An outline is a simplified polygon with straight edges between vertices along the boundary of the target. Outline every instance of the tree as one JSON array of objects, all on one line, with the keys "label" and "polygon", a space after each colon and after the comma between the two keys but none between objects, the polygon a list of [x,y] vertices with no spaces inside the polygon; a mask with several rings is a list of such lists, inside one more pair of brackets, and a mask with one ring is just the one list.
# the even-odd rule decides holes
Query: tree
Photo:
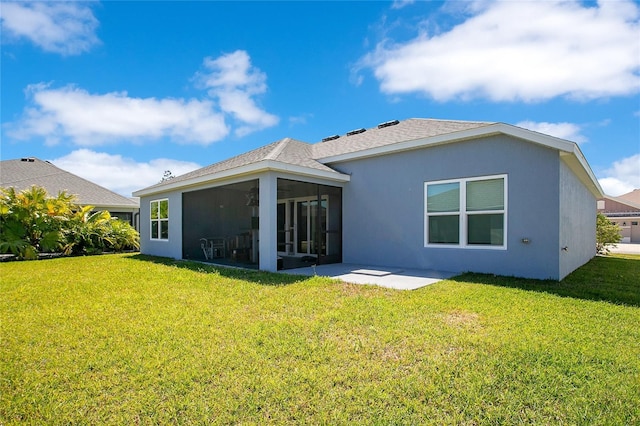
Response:
[{"label": "tree", "polygon": [[605,215],[599,213],[597,214],[596,233],[596,248],[598,254],[608,254],[610,249],[609,246],[614,246],[622,240],[619,225],[610,221]]}]

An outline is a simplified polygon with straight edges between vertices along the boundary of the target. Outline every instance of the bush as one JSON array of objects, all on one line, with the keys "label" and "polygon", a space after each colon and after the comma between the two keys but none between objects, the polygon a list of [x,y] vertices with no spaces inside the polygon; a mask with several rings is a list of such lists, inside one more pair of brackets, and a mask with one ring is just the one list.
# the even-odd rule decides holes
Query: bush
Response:
[{"label": "bush", "polygon": [[12,253],[20,259],[37,259],[39,253],[88,254],[111,250],[116,251],[139,248],[139,236],[136,230],[128,224],[110,216],[109,212],[103,211],[92,213],[93,206],[79,207],[74,201],[74,196],[62,191],[55,197],[49,197],[45,189],[37,186],[33,186],[26,190],[17,193],[14,188],[1,188],[0,209],[0,253]]},{"label": "bush", "polygon": [[622,237],[621,237],[619,225],[610,221],[605,215],[599,213],[597,214],[596,233],[596,248],[598,254],[608,254],[610,249],[609,246],[614,246],[621,241]]}]

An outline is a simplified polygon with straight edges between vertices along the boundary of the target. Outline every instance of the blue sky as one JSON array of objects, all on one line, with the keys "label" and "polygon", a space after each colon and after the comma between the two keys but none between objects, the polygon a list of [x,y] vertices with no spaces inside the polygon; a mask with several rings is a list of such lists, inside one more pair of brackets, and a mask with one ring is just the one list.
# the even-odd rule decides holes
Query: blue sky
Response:
[{"label": "blue sky", "polygon": [[395,119],[426,118],[506,122],[577,142],[607,194],[616,196],[640,187],[640,3],[622,0],[597,2],[500,2],[481,0],[477,1],[315,2],[0,2],[2,26],[1,63],[1,159],[35,156],[129,197],[132,191],[157,183],[168,169],[176,176],[287,137],[313,143],[333,135]]}]

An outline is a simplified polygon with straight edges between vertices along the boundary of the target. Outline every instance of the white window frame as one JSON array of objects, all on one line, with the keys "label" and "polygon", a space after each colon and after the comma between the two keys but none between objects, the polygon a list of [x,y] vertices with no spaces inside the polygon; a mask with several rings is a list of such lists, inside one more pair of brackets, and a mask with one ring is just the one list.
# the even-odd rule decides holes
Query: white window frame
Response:
[{"label": "white window frame", "polygon": [[[153,241],[169,241],[168,234],[166,238],[161,238],[161,222],[167,222],[167,234],[169,229],[169,202],[168,198],[159,199],[151,200],[149,206],[150,206],[149,215],[150,220],[149,225],[149,239]],[[160,218],[160,205],[162,201],[167,201],[167,218]],[[153,203],[158,203],[158,219],[152,219],[153,213],[152,211],[153,207]],[[158,223],[154,225],[157,227],[158,237],[154,239],[153,234],[154,222]]]},{"label": "white window frame", "polygon": [[[424,208],[424,247],[432,248],[436,247],[441,248],[445,248],[495,250],[507,250],[508,231],[507,227],[508,221],[508,174],[500,174],[475,177],[433,181],[424,182],[424,200],[423,204]],[[502,210],[492,210],[467,212],[466,205],[466,182],[490,180],[493,179],[503,179],[504,185],[503,189],[504,205]],[[503,245],[495,245],[468,244],[467,239],[467,232],[468,216],[479,214],[503,214]],[[444,184],[449,183],[459,183],[459,210],[457,213],[451,212],[444,212],[428,213],[428,203],[427,191],[429,185]],[[451,215],[456,213],[459,217],[459,244],[433,243],[429,243],[429,216],[436,216]]]}]

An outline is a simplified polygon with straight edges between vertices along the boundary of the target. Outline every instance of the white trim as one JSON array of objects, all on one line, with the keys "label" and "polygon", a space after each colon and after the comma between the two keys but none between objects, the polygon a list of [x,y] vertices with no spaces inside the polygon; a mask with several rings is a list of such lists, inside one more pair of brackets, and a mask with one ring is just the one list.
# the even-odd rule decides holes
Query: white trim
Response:
[{"label": "white trim", "polygon": [[[157,229],[158,233],[158,238],[153,238],[153,222],[157,221],[159,227],[161,222],[166,221],[167,223],[167,235],[169,232],[169,216],[170,218],[169,209],[169,199],[167,198],[158,199],[150,200],[149,203],[150,208],[149,213],[149,240],[155,242],[168,242],[170,238],[161,238],[161,229],[159,228]],[[164,218],[152,219],[152,206],[153,202],[158,203],[158,216],[160,212],[160,204],[163,200],[167,202],[167,218],[163,219]]]},{"label": "white trim", "polygon": [[568,141],[503,123],[498,123],[476,128],[419,139],[396,143],[353,152],[326,157],[316,159],[323,164],[328,164],[382,155],[416,149],[455,142],[500,134],[504,134],[565,152],[574,153],[575,143]]},{"label": "white trim", "polygon": [[486,126],[419,139],[413,140],[332,156],[317,158],[320,163],[329,165],[335,163],[384,155],[445,144],[495,135],[502,134],[558,150],[562,159],[569,165],[572,170],[595,197],[600,198],[605,194],[579,147],[576,143],[504,123],[494,123]]},{"label": "white trim", "polygon": [[594,197],[601,198],[605,195],[603,190],[581,151],[577,145],[575,145],[573,152],[569,153],[565,152],[560,152],[560,157],[578,178],[581,182],[585,184]]},{"label": "white trim", "polygon": [[338,182],[350,182],[350,176],[342,173],[311,168],[297,165],[293,165],[272,160],[263,160],[259,162],[237,167],[219,172],[176,182],[169,181],[169,183],[160,186],[143,189],[133,193],[134,196],[140,197],[153,195],[179,189],[183,190],[187,188],[231,178],[236,178],[245,175],[255,174],[261,172],[272,171],[289,173],[299,176],[308,176]]},{"label": "white trim", "polygon": [[[508,242],[508,174],[500,174],[498,175],[492,175],[441,180],[424,182],[423,197],[424,248],[448,248],[481,250],[507,250]],[[504,184],[503,187],[504,206],[502,210],[480,211],[476,211],[470,212],[466,211],[466,182],[491,180],[492,179],[503,179]],[[467,222],[468,216],[478,215],[481,214],[503,214],[503,245],[490,245],[468,244],[467,239]],[[428,213],[427,208],[428,195],[427,190],[429,185],[446,184],[449,183],[459,183],[459,210],[456,212],[444,212]],[[458,215],[459,244],[451,244],[429,243],[429,216],[450,216],[453,215]]]}]

